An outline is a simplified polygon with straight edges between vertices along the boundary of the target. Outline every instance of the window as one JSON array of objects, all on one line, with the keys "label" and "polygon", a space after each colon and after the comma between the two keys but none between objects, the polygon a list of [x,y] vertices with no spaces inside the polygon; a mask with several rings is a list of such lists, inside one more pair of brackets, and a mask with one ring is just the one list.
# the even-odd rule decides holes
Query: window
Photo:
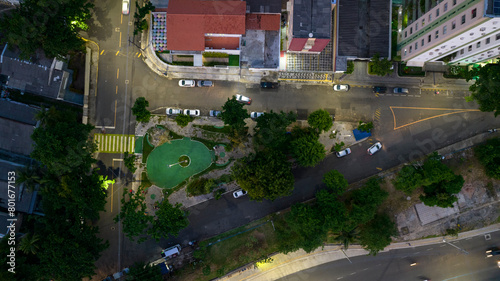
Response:
[{"label": "window", "polygon": [[425,24],[425,19],[422,19],[422,28]]},{"label": "window", "polygon": [[500,33],[498,34],[496,34],[496,40],[500,40]]},{"label": "window", "polygon": [[447,32],[447,26],[444,26],[443,29],[443,34],[444,36]]},{"label": "window", "polygon": [[439,33],[438,29],[435,33],[435,38],[437,39],[439,37]]},{"label": "window", "polygon": [[472,10],[471,14],[471,18],[474,19],[475,18],[477,13],[477,9],[476,8]]},{"label": "window", "polygon": [[471,50],[472,52],[472,46],[471,44],[468,48],[469,53]]},{"label": "window", "polygon": [[456,28],[456,21],[452,21],[452,30]]},{"label": "window", "polygon": [[457,1],[458,0],[453,0],[453,5],[456,5]]},{"label": "window", "polygon": [[480,48],[481,44],[481,42],[477,42],[476,47],[476,48]]},{"label": "window", "polygon": [[431,42],[431,35],[428,35],[428,42]]},{"label": "window", "polygon": [[424,45],[425,40],[423,38],[421,41],[421,46],[425,46]]},{"label": "window", "polygon": [[490,42],[490,38],[486,38],[485,44],[489,44]]},{"label": "window", "polygon": [[429,14],[429,22],[432,21],[432,14]]},{"label": "window", "polygon": [[440,13],[439,9],[439,7],[436,11],[436,19],[439,15],[439,11]]},{"label": "window", "polygon": [[405,39],[407,36],[407,31],[405,31]]},{"label": "window", "polygon": [[464,24],[466,21],[466,17],[464,14],[461,19],[461,24]]},{"label": "window", "polygon": [[461,55],[465,54],[464,53],[464,49],[461,49],[460,52]]},{"label": "window", "polygon": [[412,51],[412,46],[410,46],[409,49],[409,53],[413,52]]},{"label": "window", "polygon": [[410,36],[412,34],[413,30],[412,26],[411,28],[410,26]]},{"label": "window", "polygon": [[407,50],[405,48],[404,52],[404,56],[408,55],[407,54]]},{"label": "window", "polygon": [[444,12],[446,12],[448,8],[448,3],[445,3],[444,6]]},{"label": "window", "polygon": [[415,31],[419,30],[418,29],[418,21],[415,26]]},{"label": "window", "polygon": [[419,42],[415,43],[415,50],[419,49],[418,48],[418,43]]}]

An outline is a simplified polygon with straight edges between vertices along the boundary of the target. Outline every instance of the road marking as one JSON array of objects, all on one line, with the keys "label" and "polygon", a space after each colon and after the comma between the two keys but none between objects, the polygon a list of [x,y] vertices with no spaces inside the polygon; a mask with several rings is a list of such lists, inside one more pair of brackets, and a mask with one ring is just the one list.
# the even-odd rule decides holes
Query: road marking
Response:
[{"label": "road marking", "polygon": [[125,80],[125,84],[129,84],[129,80]]},{"label": "road marking", "polygon": [[98,152],[103,153],[121,153],[125,152],[134,153],[135,143],[135,135],[106,134],[98,133],[94,135],[94,139],[98,145]]},{"label": "road marking", "polygon": [[119,39],[120,37],[119,42],[119,46],[121,49],[121,40],[122,34],[120,31]]},{"label": "road marking", "polygon": [[383,169],[379,167],[377,167],[375,168],[381,171]]},{"label": "road marking", "polygon": [[142,53],[139,53],[138,57],[139,59],[142,55]]},{"label": "road marking", "polygon": [[425,251],[429,251],[433,249],[434,248],[430,248]]},{"label": "road marking", "polygon": [[117,80],[119,77],[119,67],[117,70]]},{"label": "road marking", "polygon": [[123,19],[123,14],[121,14],[121,18],[120,22],[122,25]]},{"label": "road marking", "polygon": [[348,275],[353,275],[357,273],[355,272],[354,272]]},{"label": "road marking", "polygon": [[116,84],[116,89],[115,94],[119,93],[118,92],[118,86]]},{"label": "road marking", "polygon": [[339,280],[343,279],[343,277],[338,277],[337,280]]},{"label": "road marking", "polygon": [[103,49],[100,54],[101,56],[104,52],[104,51]]},{"label": "road marking", "polygon": [[[480,110],[472,109],[462,109],[440,108],[428,108],[412,107],[408,107],[390,106],[390,109],[393,115],[394,129],[395,130],[399,129],[421,122],[426,121],[431,119],[445,116],[458,113],[473,112],[480,112]],[[431,110],[442,110],[455,111],[426,118],[406,124],[398,127],[396,121],[396,116],[393,110],[394,109],[410,109]]]},{"label": "road marking", "polygon": [[115,56],[119,56],[118,55],[120,51],[118,50],[115,55]]},{"label": "road marking", "polygon": [[114,124],[116,127],[116,120],[117,106],[117,100],[115,100],[115,105],[114,120]]}]

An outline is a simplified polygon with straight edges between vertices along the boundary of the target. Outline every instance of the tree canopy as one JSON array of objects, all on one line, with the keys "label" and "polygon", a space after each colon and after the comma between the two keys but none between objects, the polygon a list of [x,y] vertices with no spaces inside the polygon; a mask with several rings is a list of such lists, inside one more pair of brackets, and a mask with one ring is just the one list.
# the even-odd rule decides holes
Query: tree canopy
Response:
[{"label": "tree canopy", "polygon": [[321,109],[318,109],[309,115],[307,120],[309,125],[313,128],[317,129],[320,133],[324,131],[327,131],[334,125],[332,124],[333,120],[329,113],[325,110]]},{"label": "tree canopy", "polygon": [[178,203],[175,206],[169,203],[168,200],[164,200],[159,206],[159,210],[155,214],[156,218],[153,222],[152,226],[147,233],[158,242],[162,238],[167,238],[170,236],[178,236],[180,231],[185,228],[189,225],[187,218],[187,213],[181,210],[182,204]]},{"label": "tree canopy", "polygon": [[295,128],[293,131],[293,139],[291,142],[291,150],[295,158],[300,165],[306,167],[312,167],[316,165],[325,158],[326,153],[324,145],[319,142],[319,135],[312,130],[304,129],[304,130]]},{"label": "tree canopy", "polygon": [[150,265],[143,262],[136,262],[130,267],[128,272],[125,277],[127,281],[160,281],[164,279],[161,273],[161,269],[157,266]]},{"label": "tree canopy", "polygon": [[0,19],[0,29],[3,35],[3,43],[8,43],[12,46],[16,46],[20,49],[22,59],[28,59],[34,55],[37,49],[41,48],[48,57],[57,57],[60,59],[64,59],[68,52],[82,49],[84,42],[79,36],[79,32],[88,29],[86,21],[90,19],[94,5],[90,2],[86,0],[74,0],[70,1],[60,0],[25,0],[20,4],[18,8]]},{"label": "tree canopy", "polygon": [[222,108],[223,109],[219,117],[224,121],[224,124],[232,126],[235,130],[239,131],[245,127],[245,123],[244,119],[249,118],[249,115],[247,110],[243,108],[244,104],[238,102],[234,96],[226,101]]},{"label": "tree canopy", "polygon": [[471,95],[465,98],[467,102],[476,101],[479,105],[479,109],[484,112],[489,112],[493,111],[496,118],[500,113],[500,65],[496,64],[487,64],[483,66],[475,66],[470,70],[466,72],[466,80],[469,81],[475,78],[475,83],[469,87]]},{"label": "tree canopy", "polygon": [[362,227],[359,235],[360,243],[365,249],[369,251],[371,255],[375,255],[382,250],[392,242],[391,236],[396,236],[398,232],[395,223],[390,219],[388,215],[384,214],[377,214],[371,221]]},{"label": "tree canopy", "polygon": [[247,191],[249,196],[255,200],[261,200],[265,199],[272,200],[291,194],[294,187],[294,178],[291,172],[291,165],[287,160],[284,154],[279,151],[273,150],[258,151],[254,157],[247,157],[238,160],[232,168],[232,172],[239,186],[243,189]]},{"label": "tree canopy", "polygon": [[378,208],[382,203],[388,196],[387,192],[381,189],[379,183],[381,179],[375,178],[370,178],[363,187],[355,190],[350,194],[350,199],[349,222],[350,226],[346,228],[351,228],[351,229],[360,224],[364,224],[368,222],[373,219],[375,215]]},{"label": "tree canopy", "polygon": [[257,124],[255,128],[255,133],[254,138],[256,143],[264,146],[271,149],[277,149],[283,151],[287,150],[290,138],[288,133],[286,135],[286,129],[291,123],[296,121],[296,114],[292,112],[287,113],[281,112],[279,114],[272,111],[257,118]]},{"label": "tree canopy", "polygon": [[149,102],[144,98],[146,97],[140,97],[136,99],[136,100],[133,107],[131,109],[134,116],[136,116],[136,120],[139,122],[149,122],[149,121],[151,117],[151,113],[145,108],[149,106]]},{"label": "tree canopy", "polygon": [[479,160],[484,167],[487,175],[491,177],[496,179],[500,179],[500,138],[495,138],[487,141],[485,144],[477,146],[474,150]]},{"label": "tree canopy", "polygon": [[323,182],[331,192],[337,195],[340,195],[345,192],[346,189],[348,185],[348,183],[344,176],[339,172],[336,170],[332,170],[324,174],[323,178]]},{"label": "tree canopy", "polygon": [[146,1],[144,5],[145,6],[140,7],[139,2],[135,2],[136,7],[136,11],[134,14],[134,35],[136,35],[140,32],[147,29],[147,23],[146,18],[145,20],[146,15],[155,10],[155,6],[150,2]]},{"label": "tree canopy", "polygon": [[394,69],[391,69],[392,65],[392,62],[387,59],[388,58],[380,59],[380,54],[376,53],[372,58],[370,63],[371,67],[371,72],[379,76],[385,76],[392,73]]}]

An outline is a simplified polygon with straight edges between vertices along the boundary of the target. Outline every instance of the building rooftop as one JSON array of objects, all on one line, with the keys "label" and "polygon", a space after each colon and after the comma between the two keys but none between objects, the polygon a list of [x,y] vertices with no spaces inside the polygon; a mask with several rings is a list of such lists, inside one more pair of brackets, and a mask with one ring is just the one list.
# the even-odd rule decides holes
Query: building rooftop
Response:
[{"label": "building rooftop", "polygon": [[246,14],[246,29],[249,30],[280,30],[281,19],[281,15],[279,14]]},{"label": "building rooftop", "polygon": [[[17,170],[23,166],[10,162],[4,161],[0,159],[0,197],[2,200],[0,207],[7,208],[8,206],[8,182],[8,172],[15,171],[17,176]],[[25,186],[15,183],[13,184],[16,197],[16,211],[18,212],[29,213],[33,212],[33,207],[35,202],[33,202],[33,197],[34,193],[30,192]]]},{"label": "building rooftop", "polygon": [[3,118],[0,118],[0,130],[2,133],[0,136],[0,149],[19,154],[26,155],[30,155],[33,149],[33,140],[30,138],[35,128],[34,126],[19,122]]},{"label": "building rooftop", "polygon": [[338,55],[341,56],[363,58],[371,58],[374,54],[379,53],[381,57],[389,57],[390,45],[390,30],[391,2],[384,0],[372,0],[368,2],[361,0],[354,0],[350,1],[340,1],[338,5],[339,26],[338,43]]},{"label": "building rooftop", "polygon": [[292,33],[294,38],[309,38],[312,32],[312,38],[320,38],[329,39],[331,35],[331,0],[295,0],[293,10],[293,31]]},{"label": "building rooftop", "polygon": [[37,122],[36,123],[35,117],[36,113],[40,110],[40,108],[12,101],[9,101],[5,99],[0,99],[0,117],[16,121],[34,126]]},{"label": "building rooftop", "polygon": [[281,1],[279,0],[246,0],[247,12],[250,13],[276,13],[280,14],[281,12]]},{"label": "building rooftop", "polygon": [[500,0],[487,0],[485,14],[489,16],[493,16],[497,17],[500,16]]}]

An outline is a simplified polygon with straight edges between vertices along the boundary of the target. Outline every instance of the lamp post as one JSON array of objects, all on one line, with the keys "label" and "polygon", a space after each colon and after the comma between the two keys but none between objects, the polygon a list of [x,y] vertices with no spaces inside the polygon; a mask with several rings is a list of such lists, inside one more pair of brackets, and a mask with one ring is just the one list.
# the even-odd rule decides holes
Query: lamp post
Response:
[{"label": "lamp post", "polygon": [[469,253],[463,249],[462,249],[459,247],[455,245],[450,243],[444,238],[443,237],[443,242],[448,244],[456,248],[465,254],[468,255]]}]

